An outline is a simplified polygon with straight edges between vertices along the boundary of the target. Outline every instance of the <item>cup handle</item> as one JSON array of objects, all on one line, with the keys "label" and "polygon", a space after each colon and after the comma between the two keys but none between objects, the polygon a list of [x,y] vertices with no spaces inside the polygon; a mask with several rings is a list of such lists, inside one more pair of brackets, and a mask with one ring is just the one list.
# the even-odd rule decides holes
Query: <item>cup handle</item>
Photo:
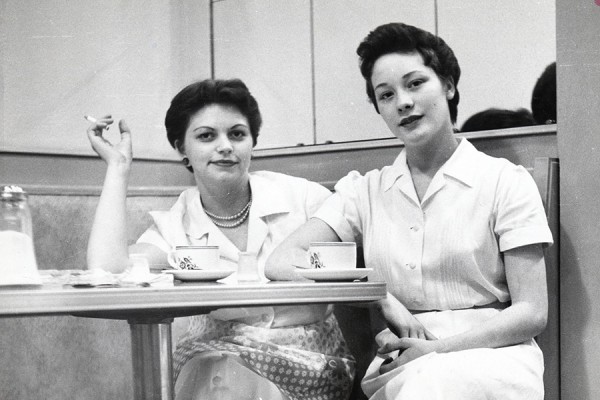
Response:
[{"label": "cup handle", "polygon": [[174,268],[175,269],[180,269],[179,264],[179,263],[176,257],[176,253],[175,249],[172,249],[167,255],[167,260],[170,266]]}]

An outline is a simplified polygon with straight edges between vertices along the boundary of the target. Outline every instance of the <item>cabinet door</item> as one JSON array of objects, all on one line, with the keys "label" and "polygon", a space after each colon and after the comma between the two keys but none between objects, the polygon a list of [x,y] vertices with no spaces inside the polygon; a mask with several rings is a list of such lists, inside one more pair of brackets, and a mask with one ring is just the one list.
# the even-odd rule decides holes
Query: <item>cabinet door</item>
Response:
[{"label": "cabinet door", "polygon": [[323,143],[329,141],[337,142],[392,137],[387,127],[370,103],[366,94],[364,81],[359,70],[356,49],[364,37],[377,26],[390,22],[403,22],[435,33],[435,9],[433,0],[379,0],[375,1],[355,0],[314,0],[315,105],[316,115],[316,143]]},{"label": "cabinet door", "polygon": [[555,23],[555,0],[524,1],[520,0],[486,1],[478,0],[438,0],[439,34],[453,49],[461,66],[462,74],[458,87],[461,96],[457,121],[459,128],[468,117],[489,107],[516,109],[522,107],[531,110],[531,96],[536,81],[547,65],[556,60]]},{"label": "cabinet door", "polygon": [[214,64],[215,78],[240,78],[246,83],[258,102],[263,118],[263,124],[258,141],[257,148],[269,148],[313,143],[313,115],[311,61],[310,0],[225,0],[213,3],[214,29]]}]

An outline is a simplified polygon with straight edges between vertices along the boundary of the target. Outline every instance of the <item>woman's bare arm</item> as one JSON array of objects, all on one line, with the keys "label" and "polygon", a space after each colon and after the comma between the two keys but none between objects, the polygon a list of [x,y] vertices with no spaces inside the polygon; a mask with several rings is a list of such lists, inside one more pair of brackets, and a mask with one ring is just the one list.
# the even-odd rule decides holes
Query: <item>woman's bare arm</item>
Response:
[{"label": "woman's bare arm", "polygon": [[128,265],[126,197],[132,156],[130,131],[124,121],[120,121],[119,126],[121,134],[121,139],[119,143],[113,145],[102,136],[103,130],[114,121],[110,116],[106,116],[89,127],[87,133],[92,147],[107,164],[105,179],[92,227],[88,244],[87,261],[89,269],[102,269],[112,272],[122,272]]},{"label": "woman's bare arm", "polygon": [[265,274],[268,279],[273,280],[296,280],[301,279],[295,272],[295,266],[306,266],[308,261],[306,256],[310,242],[319,241],[335,241],[339,243],[340,239],[336,232],[327,224],[323,221],[317,218],[312,218],[297,229],[278,246],[276,247],[267,260],[265,266]]}]

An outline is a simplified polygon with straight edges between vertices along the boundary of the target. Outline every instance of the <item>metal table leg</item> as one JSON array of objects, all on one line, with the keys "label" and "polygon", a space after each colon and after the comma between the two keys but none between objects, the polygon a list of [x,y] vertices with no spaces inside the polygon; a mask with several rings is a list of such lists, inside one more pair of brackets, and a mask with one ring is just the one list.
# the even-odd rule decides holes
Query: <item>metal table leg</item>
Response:
[{"label": "metal table leg", "polygon": [[172,318],[169,319],[145,320],[130,320],[132,354],[134,389],[134,400],[174,400],[174,385],[173,385],[171,328]]}]

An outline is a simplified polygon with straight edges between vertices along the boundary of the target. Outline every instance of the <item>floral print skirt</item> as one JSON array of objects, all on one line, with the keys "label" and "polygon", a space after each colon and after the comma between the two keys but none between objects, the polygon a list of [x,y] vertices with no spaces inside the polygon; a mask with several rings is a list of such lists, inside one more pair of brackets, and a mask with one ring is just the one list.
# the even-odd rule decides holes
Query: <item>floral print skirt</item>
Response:
[{"label": "floral print skirt", "polygon": [[355,362],[349,351],[335,317],[332,313],[326,320],[308,325],[300,325],[275,328],[257,327],[238,322],[217,320],[208,315],[196,316],[188,331],[180,340],[174,354],[174,373],[176,378],[185,364],[195,357],[211,352],[234,355],[233,359],[254,372],[257,379],[266,379],[273,383],[289,400],[347,400],[351,392],[355,368]]}]

